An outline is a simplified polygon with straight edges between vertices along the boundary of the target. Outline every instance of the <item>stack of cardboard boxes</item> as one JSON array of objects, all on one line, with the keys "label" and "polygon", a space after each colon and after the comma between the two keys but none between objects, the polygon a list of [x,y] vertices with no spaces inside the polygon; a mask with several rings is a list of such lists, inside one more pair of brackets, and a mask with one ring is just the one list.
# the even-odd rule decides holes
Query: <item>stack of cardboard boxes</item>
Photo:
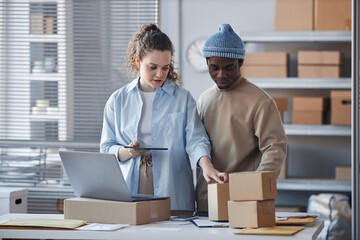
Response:
[{"label": "stack of cardboard boxes", "polygon": [[275,30],[285,31],[292,30],[308,31],[315,30],[335,30],[344,31],[351,30],[351,0],[276,0],[275,21]]},{"label": "stack of cardboard boxes", "polygon": [[341,52],[337,51],[298,51],[298,77],[303,78],[339,78],[341,75],[342,56]]},{"label": "stack of cardboard boxes", "polygon": [[277,198],[277,193],[276,180],[277,176],[276,172],[265,171],[263,172],[251,172],[231,173],[229,184],[208,184],[209,220],[218,221],[229,221],[229,226],[235,228],[253,227],[254,228],[275,226],[275,203],[274,199]]},{"label": "stack of cardboard boxes", "polygon": [[246,54],[246,59],[242,68],[242,74],[246,77],[260,77],[258,78],[265,77],[270,78],[275,77],[284,78],[288,76],[287,67],[287,52],[250,52]]},{"label": "stack of cardboard boxes", "polygon": [[293,97],[293,101],[292,122],[294,124],[303,124],[320,125],[324,123],[324,116],[326,107],[325,103],[325,99],[322,97]]}]

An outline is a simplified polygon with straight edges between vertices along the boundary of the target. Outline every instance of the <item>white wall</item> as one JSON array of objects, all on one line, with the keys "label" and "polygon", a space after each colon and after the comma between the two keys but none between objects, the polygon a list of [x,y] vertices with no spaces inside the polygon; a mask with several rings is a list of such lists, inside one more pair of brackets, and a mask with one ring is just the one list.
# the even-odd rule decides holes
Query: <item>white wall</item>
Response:
[{"label": "white wall", "polygon": [[161,27],[164,32],[167,33],[174,43],[176,51],[176,61],[179,66],[182,75],[183,87],[189,90],[196,101],[202,92],[212,85],[212,81],[207,72],[200,73],[193,69],[186,61],[185,52],[188,45],[194,40],[210,36],[218,31],[218,26],[223,23],[229,23],[237,33],[241,36],[241,32],[258,31],[272,31],[274,27],[275,0],[225,0],[221,1],[217,0],[167,0],[161,2]]}]

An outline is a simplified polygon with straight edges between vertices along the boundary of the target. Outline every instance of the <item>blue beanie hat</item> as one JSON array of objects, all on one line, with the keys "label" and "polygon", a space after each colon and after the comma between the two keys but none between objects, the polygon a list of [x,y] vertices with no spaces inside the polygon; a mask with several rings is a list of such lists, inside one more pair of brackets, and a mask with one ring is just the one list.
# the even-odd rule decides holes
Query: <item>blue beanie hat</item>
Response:
[{"label": "blue beanie hat", "polygon": [[243,42],[239,36],[233,31],[232,27],[228,24],[221,24],[219,27],[219,31],[208,38],[204,45],[203,50],[203,57],[207,58],[208,57],[220,57],[238,59],[245,59],[245,50]]}]

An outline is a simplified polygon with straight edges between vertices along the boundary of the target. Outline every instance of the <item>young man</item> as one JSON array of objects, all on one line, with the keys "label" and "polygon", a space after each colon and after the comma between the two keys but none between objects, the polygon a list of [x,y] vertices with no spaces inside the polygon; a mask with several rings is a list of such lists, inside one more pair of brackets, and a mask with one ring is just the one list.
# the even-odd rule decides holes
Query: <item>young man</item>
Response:
[{"label": "young man", "polygon": [[[245,51],[243,42],[233,30],[229,24],[223,24],[219,26],[219,31],[208,38],[203,49],[203,55],[207,60],[209,73],[215,84],[201,95],[198,101],[198,110],[211,142],[212,150],[211,154],[214,167],[219,171],[228,173],[246,171],[279,171],[282,163],[286,159],[287,147],[287,139],[280,116],[275,103],[271,96],[250,82],[241,75],[241,67],[245,58]],[[200,173],[197,178],[196,194],[199,213],[207,210],[207,183]]]}]

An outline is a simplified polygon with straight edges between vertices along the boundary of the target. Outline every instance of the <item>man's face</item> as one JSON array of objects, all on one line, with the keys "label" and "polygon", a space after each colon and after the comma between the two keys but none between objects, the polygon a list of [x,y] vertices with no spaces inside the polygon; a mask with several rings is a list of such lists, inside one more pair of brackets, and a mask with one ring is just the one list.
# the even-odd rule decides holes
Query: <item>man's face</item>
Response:
[{"label": "man's face", "polygon": [[217,85],[219,89],[227,89],[241,76],[240,71],[240,63],[238,59],[225,58],[221,57],[210,57],[208,60],[208,65],[209,73],[212,78]]}]

